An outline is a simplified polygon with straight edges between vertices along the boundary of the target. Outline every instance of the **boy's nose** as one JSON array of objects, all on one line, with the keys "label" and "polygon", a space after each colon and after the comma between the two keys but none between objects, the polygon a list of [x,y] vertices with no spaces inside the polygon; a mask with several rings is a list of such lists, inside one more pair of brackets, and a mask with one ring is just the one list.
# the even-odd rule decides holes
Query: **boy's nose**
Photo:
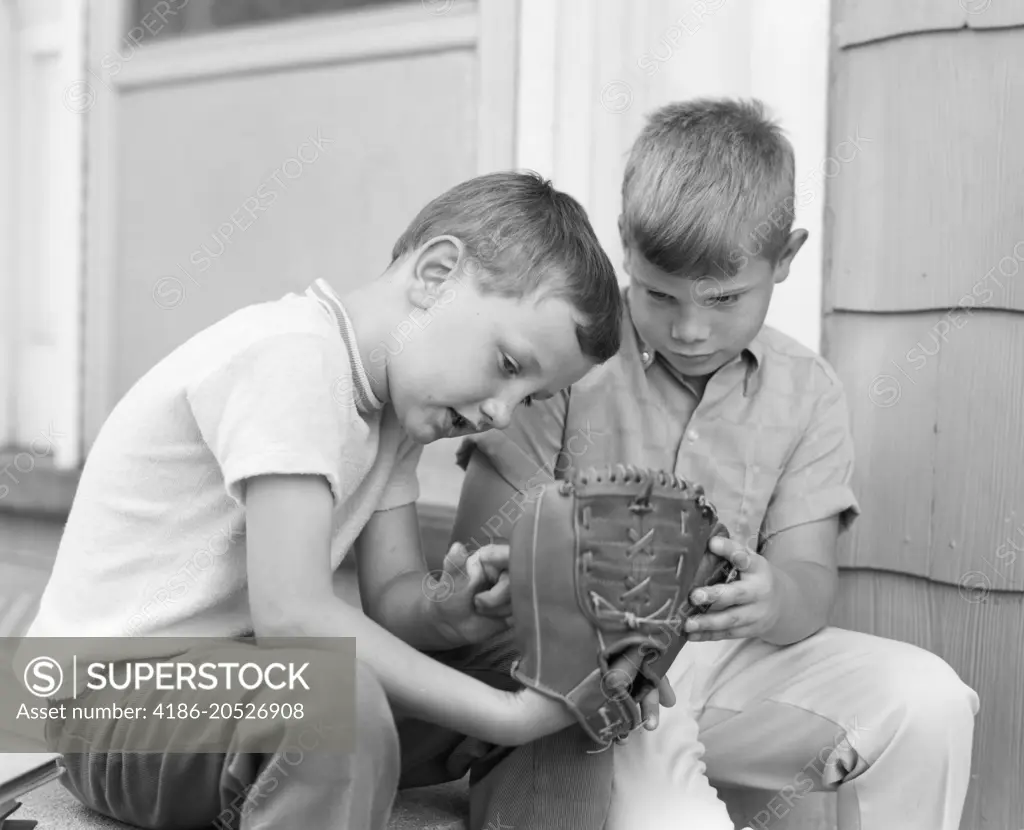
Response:
[{"label": "boy's nose", "polygon": [[511,421],[512,409],[509,405],[499,399],[492,398],[484,402],[481,407],[481,411],[487,424],[495,428],[504,430],[508,427]]},{"label": "boy's nose", "polygon": [[710,327],[706,324],[701,315],[689,314],[676,320],[673,324],[671,334],[673,339],[684,344],[691,345],[700,343],[708,339],[710,332]]}]

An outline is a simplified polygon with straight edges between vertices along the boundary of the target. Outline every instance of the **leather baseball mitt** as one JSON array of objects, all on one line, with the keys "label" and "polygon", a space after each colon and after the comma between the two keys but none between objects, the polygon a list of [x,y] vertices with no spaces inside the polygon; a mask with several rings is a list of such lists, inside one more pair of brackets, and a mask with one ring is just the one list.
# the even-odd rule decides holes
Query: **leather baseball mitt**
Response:
[{"label": "leather baseball mitt", "polygon": [[[606,748],[642,725],[638,695],[659,683],[687,639],[684,627],[687,617],[707,609],[693,606],[688,598],[694,588],[732,580],[736,575],[730,563],[706,549],[712,536],[729,534],[701,487],[661,471],[618,465],[577,472],[573,478],[545,485],[526,506],[511,533],[509,575],[514,636],[520,657],[511,670],[516,680],[569,706],[588,735]],[[622,656],[637,670],[634,677],[611,666]]]}]

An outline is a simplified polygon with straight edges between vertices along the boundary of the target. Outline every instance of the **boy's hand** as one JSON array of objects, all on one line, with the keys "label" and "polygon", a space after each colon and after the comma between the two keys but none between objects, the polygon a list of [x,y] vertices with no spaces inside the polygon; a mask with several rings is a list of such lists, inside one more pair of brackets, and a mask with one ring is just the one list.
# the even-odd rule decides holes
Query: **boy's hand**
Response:
[{"label": "boy's hand", "polygon": [[644,720],[644,727],[648,732],[656,729],[659,722],[660,707],[672,708],[676,703],[676,697],[673,689],[667,678],[663,677],[657,687],[647,692],[641,700],[641,709]]},{"label": "boy's hand", "polygon": [[[512,695],[514,706],[513,729],[505,745],[519,745],[533,741],[578,723],[571,711],[564,703],[526,687]],[[676,704],[675,695],[667,679],[663,678],[657,689],[648,687],[641,693],[639,700],[644,727],[648,731],[653,731],[657,725],[660,706],[670,707]],[[622,657],[611,664],[611,673],[619,676],[627,686],[634,682],[637,672],[637,665],[626,657]]]},{"label": "boy's hand", "polygon": [[[636,699],[640,706],[644,730],[653,731],[658,725],[661,705],[669,709],[676,704],[675,694],[667,678],[663,677],[656,687],[652,687],[648,681],[644,683]],[[615,678],[616,686],[625,685],[630,688],[635,684],[638,673],[639,665],[628,656],[623,656],[612,662],[609,677]]]},{"label": "boy's hand", "polygon": [[477,594],[474,599],[475,611],[484,616],[505,619],[508,625],[512,625],[509,574],[508,570],[509,548],[508,544],[491,544],[479,549],[481,561],[487,581],[492,587]]},{"label": "boy's hand", "polygon": [[731,583],[696,589],[691,593],[691,601],[697,604],[712,603],[707,613],[698,615],[687,621],[685,629],[692,641],[705,641],[758,637],[771,630],[779,620],[782,608],[773,569],[768,560],[748,548],[737,540],[714,536],[708,545],[711,552],[728,559],[740,573],[739,578]]},{"label": "boy's hand", "polygon": [[471,555],[462,543],[454,543],[445,558],[441,574],[431,573],[432,580],[425,584],[439,627],[453,646],[482,642],[498,634],[509,625],[511,619],[507,612],[508,596],[507,570],[508,545],[485,545]]}]

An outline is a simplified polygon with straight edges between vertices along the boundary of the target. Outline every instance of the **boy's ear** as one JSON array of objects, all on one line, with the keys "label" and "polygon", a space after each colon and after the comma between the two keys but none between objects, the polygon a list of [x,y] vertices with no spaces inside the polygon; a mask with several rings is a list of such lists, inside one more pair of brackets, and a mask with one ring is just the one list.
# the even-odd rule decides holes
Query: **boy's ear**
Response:
[{"label": "boy's ear", "polygon": [[808,231],[804,229],[795,229],[789,236],[779,256],[773,272],[773,281],[777,284],[782,283],[788,277],[791,263],[808,238]]},{"label": "boy's ear", "polygon": [[410,299],[414,306],[426,309],[435,305],[446,282],[456,277],[459,265],[464,249],[463,243],[455,237],[446,235],[433,238],[422,246],[414,262],[412,283],[410,287]]}]

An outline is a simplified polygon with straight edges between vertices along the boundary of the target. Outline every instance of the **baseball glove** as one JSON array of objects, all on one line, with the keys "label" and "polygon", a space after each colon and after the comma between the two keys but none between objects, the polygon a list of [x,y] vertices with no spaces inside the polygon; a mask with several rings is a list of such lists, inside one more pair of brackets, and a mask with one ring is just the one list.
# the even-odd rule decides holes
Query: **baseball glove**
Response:
[{"label": "baseball glove", "polygon": [[[730,581],[737,576],[730,563],[707,550],[711,537],[729,534],[701,487],[661,471],[620,465],[580,471],[573,478],[545,485],[527,505],[511,533],[509,575],[514,636],[519,656],[511,674],[521,683],[567,704],[587,734],[606,748],[642,725],[638,695],[659,683],[686,641],[685,620],[707,608],[692,606],[689,597],[694,588]],[[624,656],[636,671],[627,673],[611,665]]]}]

